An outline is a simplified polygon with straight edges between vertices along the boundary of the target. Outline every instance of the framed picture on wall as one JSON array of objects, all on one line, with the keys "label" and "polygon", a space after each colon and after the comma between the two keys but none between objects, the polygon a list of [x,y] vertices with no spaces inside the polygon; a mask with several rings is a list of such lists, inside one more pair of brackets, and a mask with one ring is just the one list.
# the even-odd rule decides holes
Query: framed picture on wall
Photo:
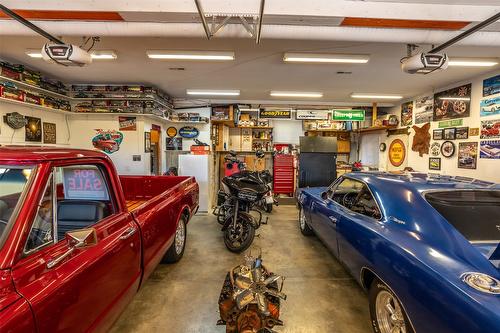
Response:
[{"label": "framed picture on wall", "polygon": [[446,140],[455,140],[456,136],[456,128],[447,128],[442,132],[444,132],[443,137]]},{"label": "framed picture on wall", "polygon": [[149,132],[145,132],[144,142],[145,152],[147,153],[151,152],[151,133]]},{"label": "framed picture on wall", "polygon": [[30,142],[41,142],[42,140],[42,122],[40,118],[30,117],[28,116],[26,117],[27,123],[25,126],[25,141]]},{"label": "framed picture on wall", "polygon": [[433,140],[443,140],[443,129],[436,129],[434,130],[433,131]]},{"label": "framed picture on wall", "polygon": [[47,144],[56,144],[56,124],[54,123],[49,123],[43,122],[43,142]]},{"label": "framed picture on wall", "polygon": [[467,169],[477,169],[478,146],[478,142],[459,142],[458,159],[458,168]]},{"label": "framed picture on wall", "polygon": [[441,170],[441,158],[437,157],[430,157],[429,160],[429,170]]},{"label": "framed picture on wall", "polygon": [[468,127],[459,127],[455,129],[457,130],[456,131],[455,135],[456,139],[468,139],[469,129]]}]

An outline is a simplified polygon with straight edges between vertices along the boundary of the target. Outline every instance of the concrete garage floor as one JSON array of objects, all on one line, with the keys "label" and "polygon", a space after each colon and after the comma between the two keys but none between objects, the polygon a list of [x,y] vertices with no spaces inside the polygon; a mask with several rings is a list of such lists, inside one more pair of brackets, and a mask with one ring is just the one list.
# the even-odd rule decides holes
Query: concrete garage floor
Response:
[{"label": "concrete garage floor", "polygon": [[[258,246],[262,248],[264,263],[270,270],[286,277],[284,291],[289,297],[283,302],[281,319],[286,323],[283,327],[275,327],[276,331],[294,333],[337,333],[364,333],[371,332],[367,298],[364,292],[315,236],[305,237],[300,233],[297,223],[297,211],[295,206],[279,206],[271,213],[268,225],[263,225],[257,232],[260,236],[254,240],[252,248],[256,254]],[[227,271],[232,267],[241,263],[243,256],[230,253],[225,248],[219,226],[211,214],[207,216],[195,216],[188,225],[187,247],[181,261],[173,265],[160,265],[147,281],[112,329],[113,333],[134,332],[202,333],[209,332],[225,332],[225,326],[215,326],[218,319],[218,297]]]}]

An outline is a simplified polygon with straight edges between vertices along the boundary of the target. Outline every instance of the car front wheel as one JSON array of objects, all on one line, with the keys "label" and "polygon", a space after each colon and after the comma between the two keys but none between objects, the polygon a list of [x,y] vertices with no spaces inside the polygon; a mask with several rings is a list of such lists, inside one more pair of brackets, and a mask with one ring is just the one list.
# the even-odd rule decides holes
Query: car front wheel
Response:
[{"label": "car front wheel", "polygon": [[369,303],[372,326],[374,333],[415,333],[404,309],[399,300],[389,287],[377,278],[375,278],[371,285],[369,292]]},{"label": "car front wheel", "polygon": [[302,234],[306,236],[309,236],[313,234],[313,231],[309,226],[306,221],[306,219],[304,211],[302,207],[299,207],[299,227]]}]

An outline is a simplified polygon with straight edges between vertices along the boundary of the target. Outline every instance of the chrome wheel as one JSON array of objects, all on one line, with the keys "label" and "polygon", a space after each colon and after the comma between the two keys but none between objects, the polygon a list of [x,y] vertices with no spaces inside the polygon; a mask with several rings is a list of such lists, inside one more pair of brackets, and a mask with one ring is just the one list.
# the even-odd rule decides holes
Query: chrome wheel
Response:
[{"label": "chrome wheel", "polygon": [[178,255],[182,253],[185,243],[185,235],[186,237],[185,230],[185,226],[184,221],[180,220],[177,227],[175,235],[175,250]]},{"label": "chrome wheel", "polygon": [[381,290],[377,295],[375,304],[375,308],[377,323],[381,333],[407,333],[406,324],[401,307],[398,300],[389,292],[385,290]]},{"label": "chrome wheel", "polygon": [[300,209],[299,221],[300,227],[303,230],[305,230],[306,224],[306,220],[305,215],[303,209]]}]

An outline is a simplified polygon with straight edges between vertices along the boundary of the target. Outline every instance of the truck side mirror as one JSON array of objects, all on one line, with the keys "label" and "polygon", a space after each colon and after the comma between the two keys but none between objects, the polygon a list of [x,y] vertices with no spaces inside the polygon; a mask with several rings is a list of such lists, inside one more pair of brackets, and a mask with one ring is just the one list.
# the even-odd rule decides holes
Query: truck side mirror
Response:
[{"label": "truck side mirror", "polygon": [[93,228],[86,229],[82,229],[74,231],[67,232],[65,236],[68,243],[68,250],[57,257],[49,260],[46,265],[48,269],[50,269],[56,266],[60,263],[67,257],[71,255],[76,249],[84,248],[96,245],[97,243],[97,239],[96,230]]}]

